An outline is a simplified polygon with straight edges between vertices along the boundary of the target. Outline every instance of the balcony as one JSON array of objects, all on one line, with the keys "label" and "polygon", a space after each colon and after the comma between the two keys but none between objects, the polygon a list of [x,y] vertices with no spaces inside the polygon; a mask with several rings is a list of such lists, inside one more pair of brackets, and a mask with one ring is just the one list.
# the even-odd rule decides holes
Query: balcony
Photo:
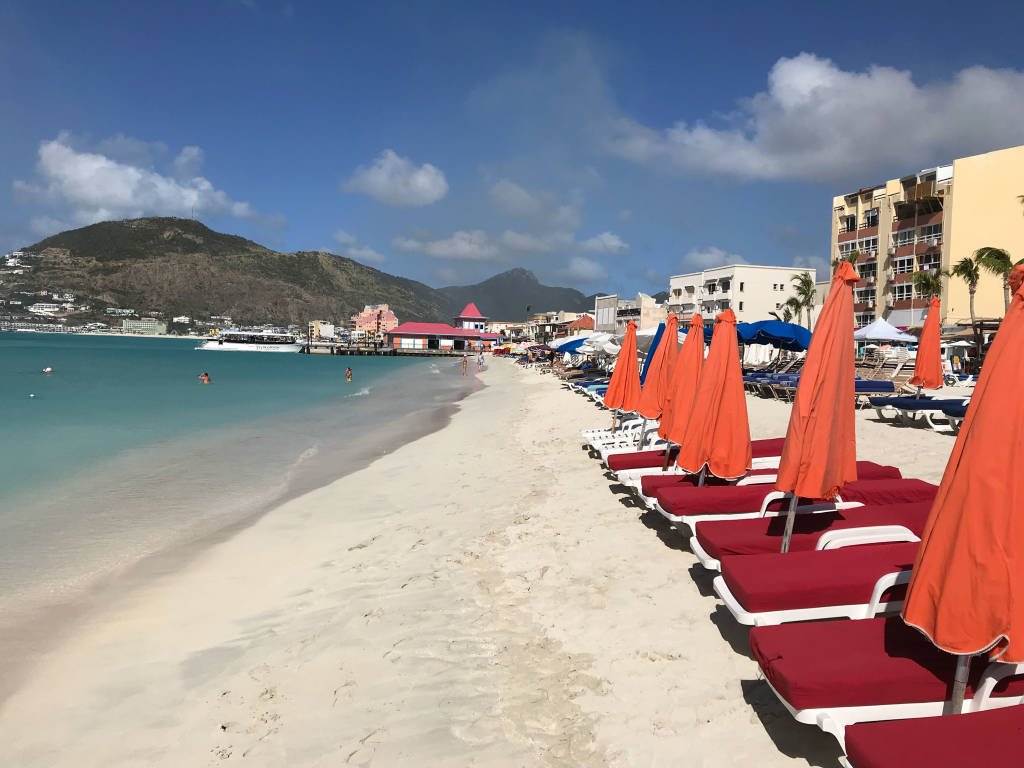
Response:
[{"label": "balcony", "polygon": [[854,309],[855,313],[865,313],[870,312],[874,310],[875,305],[874,301],[866,301],[862,302],[854,302]]},{"label": "balcony", "polygon": [[931,213],[917,214],[916,218],[912,211],[909,216],[902,218],[894,218],[892,224],[892,231],[907,228],[908,223],[912,223],[916,226],[925,226],[942,223],[943,212],[941,210]]},{"label": "balcony", "polygon": [[877,251],[873,249],[869,251],[860,252],[857,258],[857,264],[860,265],[874,262],[877,258]]},{"label": "balcony", "polygon": [[838,234],[837,238],[837,242],[841,243],[856,240],[859,236],[863,236],[856,230],[849,230],[845,231],[841,230]]},{"label": "balcony", "polygon": [[878,226],[877,221],[870,225],[862,225],[857,234],[859,238],[869,237],[878,235]]},{"label": "balcony", "polygon": [[926,253],[930,251],[941,249],[942,241],[942,236],[922,236],[917,239],[914,248],[914,254]]}]

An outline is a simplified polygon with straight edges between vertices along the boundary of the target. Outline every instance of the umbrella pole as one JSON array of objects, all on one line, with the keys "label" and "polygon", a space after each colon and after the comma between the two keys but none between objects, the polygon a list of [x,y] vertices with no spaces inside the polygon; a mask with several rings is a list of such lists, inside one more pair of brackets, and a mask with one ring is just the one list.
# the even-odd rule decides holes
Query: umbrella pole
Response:
[{"label": "umbrella pole", "polygon": [[666,472],[668,468],[670,462],[672,443],[668,442],[666,445],[665,453],[665,457],[662,468],[662,472]]},{"label": "umbrella pole", "polygon": [[973,657],[969,655],[958,656],[950,705],[950,714],[960,714],[963,709],[966,685],[968,680],[970,663]]},{"label": "umbrella pole", "polygon": [[707,466],[706,463],[701,469],[698,475],[698,479],[697,484],[698,487],[702,487],[704,485]]},{"label": "umbrella pole", "polygon": [[612,414],[611,430],[611,434],[614,435],[616,430],[616,418],[619,413],[619,409],[615,409]]},{"label": "umbrella pole", "polygon": [[795,520],[796,508],[798,499],[794,493],[790,498],[789,509],[788,509],[781,551],[783,554],[789,551],[790,542]]},{"label": "umbrella pole", "polygon": [[644,434],[646,429],[647,418],[646,415],[643,419],[642,425],[637,441],[637,448],[638,450],[642,448],[644,438]]}]

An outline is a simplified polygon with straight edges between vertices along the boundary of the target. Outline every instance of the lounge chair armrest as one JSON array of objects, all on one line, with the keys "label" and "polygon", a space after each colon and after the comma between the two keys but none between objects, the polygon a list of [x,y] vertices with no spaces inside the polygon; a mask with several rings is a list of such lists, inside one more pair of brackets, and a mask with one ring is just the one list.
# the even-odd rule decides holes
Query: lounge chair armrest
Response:
[{"label": "lounge chair armrest", "polygon": [[988,702],[997,684],[1010,677],[1024,674],[1024,664],[1014,664],[995,661],[989,663],[986,667],[975,690],[975,694],[969,704],[965,704],[964,712],[976,712],[987,708]]},{"label": "lounge chair armrest", "polygon": [[759,512],[761,517],[765,517],[768,511],[768,507],[774,502],[780,500],[787,500],[793,495],[786,492],[772,491],[765,496],[762,502]]},{"label": "lounge chair armrest", "polygon": [[889,590],[896,586],[909,583],[911,578],[912,571],[908,570],[886,574],[878,579],[873,589],[872,594],[865,613],[866,618],[874,617],[878,613],[879,606],[882,602],[882,596]]},{"label": "lounge chair armrest", "polygon": [[736,485],[741,486],[765,484],[773,484],[777,479],[777,475],[752,475],[752,476],[741,478],[737,481]]},{"label": "lounge chair armrest", "polygon": [[815,549],[819,550],[834,549],[865,544],[895,542],[916,542],[921,540],[914,533],[904,526],[894,525],[883,525],[858,528],[842,529],[827,531],[819,537]]}]

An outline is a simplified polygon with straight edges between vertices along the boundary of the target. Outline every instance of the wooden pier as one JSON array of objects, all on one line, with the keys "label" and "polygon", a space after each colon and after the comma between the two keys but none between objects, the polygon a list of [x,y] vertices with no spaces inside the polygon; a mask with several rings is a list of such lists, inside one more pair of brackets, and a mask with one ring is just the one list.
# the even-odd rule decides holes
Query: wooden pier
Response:
[{"label": "wooden pier", "polygon": [[465,355],[475,356],[478,352],[470,350],[395,348],[381,345],[375,347],[371,345],[349,345],[341,343],[317,341],[305,345],[300,352],[307,354],[322,354],[352,356],[412,356],[461,357]]}]

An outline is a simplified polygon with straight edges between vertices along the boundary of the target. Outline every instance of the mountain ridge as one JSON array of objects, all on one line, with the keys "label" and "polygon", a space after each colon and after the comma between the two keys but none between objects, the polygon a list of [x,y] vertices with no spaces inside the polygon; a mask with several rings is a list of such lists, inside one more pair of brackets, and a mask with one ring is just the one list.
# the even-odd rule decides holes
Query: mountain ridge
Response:
[{"label": "mountain ridge", "polygon": [[575,289],[544,286],[529,269],[514,268],[473,285],[434,288],[415,280],[391,274],[326,251],[279,252],[242,237],[218,232],[193,219],[150,217],[138,219],[102,222],[51,236],[21,250],[40,258],[31,275],[22,275],[21,286],[33,283],[38,287],[71,292],[97,305],[131,307],[142,313],[161,312],[168,317],[181,314],[202,318],[229,314],[237,323],[303,323],[312,319],[346,321],[366,304],[388,303],[400,320],[446,322],[472,300],[491,320],[521,320],[529,303],[532,312],[559,309],[579,312],[587,308],[587,298]]}]

